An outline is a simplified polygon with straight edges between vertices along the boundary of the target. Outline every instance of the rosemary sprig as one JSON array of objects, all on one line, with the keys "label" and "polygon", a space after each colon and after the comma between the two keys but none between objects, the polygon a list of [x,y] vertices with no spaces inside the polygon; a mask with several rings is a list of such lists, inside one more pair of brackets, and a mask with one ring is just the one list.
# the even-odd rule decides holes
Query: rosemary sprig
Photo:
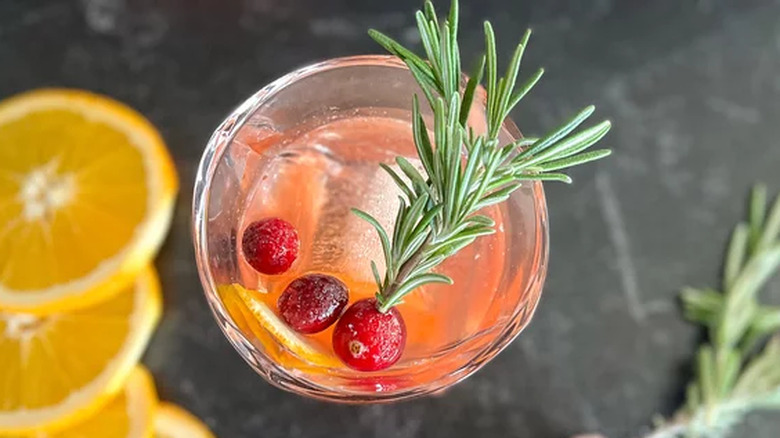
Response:
[{"label": "rosemary sprig", "polygon": [[[352,211],[377,229],[383,247],[386,269],[382,276],[373,260],[371,264],[378,290],[376,295],[380,311],[384,312],[401,301],[405,295],[427,283],[453,283],[449,277],[430,271],[443,261],[480,237],[494,232],[494,220],[476,213],[483,208],[504,201],[526,180],[553,180],[571,182],[568,176],[557,171],[610,155],[610,150],[585,151],[609,131],[610,123],[605,121],[579,132],[573,132],[594,112],[594,107],[588,106],[570,120],[546,136],[538,138],[524,138],[508,144],[500,144],[498,139],[502,124],[510,112],[541,78],[543,70],[539,70],[518,87],[517,82],[521,61],[531,33],[527,31],[516,48],[504,76],[499,77],[495,38],[490,22],[484,22],[486,53],[479,59],[465,86],[461,90],[461,60],[457,38],[459,14],[458,1],[453,0],[448,16],[440,22],[430,1],[415,15],[425,55],[423,59],[389,37],[375,30],[368,32],[376,41],[392,54],[403,60],[419,85],[426,101],[433,111],[433,142],[429,136],[429,129],[421,113],[418,96],[413,98],[412,115],[414,141],[424,172],[420,172],[403,156],[396,159],[400,172],[382,164],[403,193],[392,235],[367,213],[357,210]],[[486,93],[487,128],[485,133],[477,133],[467,125],[468,115],[479,85],[484,85]]]},{"label": "rosemary sprig", "polygon": [[775,334],[780,330],[780,308],[760,304],[757,299],[758,292],[780,267],[780,194],[767,214],[766,188],[760,184],[753,189],[750,203],[748,221],[735,226],[725,259],[721,290],[685,288],[681,295],[686,318],[707,327],[709,340],[698,350],[695,379],[688,386],[686,405],[668,422],[648,437],[656,438],[699,437],[706,438],[723,438],[750,411],[758,409],[780,409],[780,335]]}]

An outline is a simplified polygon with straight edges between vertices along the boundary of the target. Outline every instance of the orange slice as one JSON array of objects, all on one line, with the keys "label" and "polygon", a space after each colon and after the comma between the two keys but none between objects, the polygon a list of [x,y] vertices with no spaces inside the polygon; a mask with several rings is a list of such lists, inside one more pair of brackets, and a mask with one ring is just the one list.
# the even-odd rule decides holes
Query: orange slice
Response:
[{"label": "orange slice", "polygon": [[167,231],[178,182],[173,163],[159,134],[151,124],[137,112],[114,100],[84,91],[47,89],[25,93],[0,102],[0,309],[38,313],[46,313],[84,306],[98,301],[126,286],[154,255]]},{"label": "orange slice", "polygon": [[152,378],[144,368],[138,367],[130,375],[124,389],[97,412],[83,421],[69,428],[53,432],[38,432],[26,438],[148,438],[152,432],[155,410],[157,403],[157,395]]},{"label": "orange slice", "polygon": [[154,438],[214,438],[214,436],[205,424],[186,410],[174,404],[168,403],[162,403],[159,407],[155,417],[154,426]]},{"label": "orange slice", "polygon": [[61,429],[88,418],[119,391],[143,352],[159,317],[161,309],[161,298],[157,277],[152,268],[147,268],[130,288],[99,304],[75,311],[38,316],[27,313],[0,312],[0,435],[11,433],[28,433],[33,431]]},{"label": "orange slice", "polygon": [[[281,365],[299,369],[309,367],[326,367],[333,368],[342,366],[339,360],[315,346],[302,336],[287,326],[262,300],[254,295],[259,292],[250,291],[238,284],[234,284],[229,287],[238,297],[247,311],[236,312],[236,301],[228,298],[226,304],[232,316],[237,313],[239,317],[243,316],[244,322],[265,348],[266,352]],[[242,321],[238,320],[240,327]]]}]

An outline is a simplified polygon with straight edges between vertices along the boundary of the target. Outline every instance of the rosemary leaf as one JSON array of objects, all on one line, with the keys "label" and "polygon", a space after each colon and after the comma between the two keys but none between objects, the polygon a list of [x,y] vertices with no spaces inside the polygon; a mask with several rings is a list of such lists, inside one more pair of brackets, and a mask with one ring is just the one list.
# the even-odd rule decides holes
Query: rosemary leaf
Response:
[{"label": "rosemary leaf", "polygon": [[767,217],[763,231],[760,238],[757,250],[763,250],[770,246],[772,242],[776,241],[780,236],[780,194],[775,199],[773,206]]},{"label": "rosemary leaf", "polygon": [[373,262],[373,259],[370,263],[371,268],[374,279],[377,286],[378,290],[381,290],[383,286],[383,283],[380,276],[378,268],[374,260]]},{"label": "rosemary leaf", "polygon": [[[353,208],[351,212],[367,222],[375,228],[380,238],[386,262],[390,262],[393,258],[391,256],[391,245],[390,240],[387,234],[384,229],[374,217],[358,209]],[[391,269],[389,264],[387,270]]]},{"label": "rosemary leaf", "polygon": [[463,93],[463,99],[459,121],[461,125],[466,126],[473,101],[477,88],[481,82],[484,72],[486,60],[484,54],[479,60],[471,74]]},{"label": "rosemary leaf", "polygon": [[592,151],[579,154],[551,161],[537,167],[541,170],[545,172],[567,168],[603,158],[611,154],[611,150],[607,149],[602,149],[600,150]]},{"label": "rosemary leaf", "polygon": [[568,175],[560,173],[520,173],[517,177],[522,180],[529,180],[552,181],[556,181],[563,182],[568,184],[572,183],[572,179]]},{"label": "rosemary leaf", "polygon": [[415,196],[411,188],[409,188],[405,181],[389,166],[384,163],[379,163],[380,167],[387,172],[406,196],[408,200],[412,200]]},{"label": "rosemary leaf", "polygon": [[749,223],[750,231],[749,246],[751,250],[756,248],[760,240],[766,212],[766,194],[767,188],[763,185],[759,184],[754,187],[751,195],[749,215]]},{"label": "rosemary leaf", "polygon": [[722,293],[709,289],[695,289],[691,287],[682,289],[681,296],[685,318],[692,322],[698,323],[711,328],[718,318],[723,306]]},{"label": "rosemary leaf", "polygon": [[732,287],[743,265],[747,250],[748,237],[749,233],[748,227],[745,223],[740,223],[734,229],[729,246],[724,267],[724,286],[727,290]]}]

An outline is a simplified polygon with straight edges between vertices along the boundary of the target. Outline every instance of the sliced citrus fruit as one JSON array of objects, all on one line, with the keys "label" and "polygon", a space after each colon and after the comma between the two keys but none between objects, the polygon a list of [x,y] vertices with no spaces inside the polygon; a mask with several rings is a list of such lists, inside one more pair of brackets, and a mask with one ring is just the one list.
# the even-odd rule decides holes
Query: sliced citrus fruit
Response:
[{"label": "sliced citrus fruit", "polygon": [[214,438],[214,436],[205,424],[186,410],[174,404],[168,403],[161,403],[155,416],[154,427],[154,438]]},{"label": "sliced citrus fruit", "polygon": [[[260,299],[254,296],[255,292],[248,290],[237,283],[229,287],[236,293],[248,311],[248,315],[244,311],[244,322],[248,324],[251,331],[264,346],[268,354],[273,356],[280,364],[299,368],[313,365],[319,367],[341,367],[340,363],[336,358],[325,353],[289,327]],[[229,311],[236,306],[235,301],[228,301],[227,306]],[[259,323],[260,327],[253,327],[253,323]],[[298,357],[291,357],[287,351]],[[279,348],[279,343],[284,348]]]},{"label": "sliced citrus fruit", "polygon": [[122,391],[114,397],[98,411],[86,419],[68,428],[52,432],[38,432],[26,437],[31,438],[148,438],[153,430],[157,397],[156,390],[152,379],[148,372],[143,367],[136,367],[129,377]]},{"label": "sliced citrus fruit", "polygon": [[83,91],[48,89],[25,93],[0,102],[0,309],[44,313],[82,306],[96,302],[128,284],[153,256],[167,231],[178,182],[174,167],[161,137],[152,125],[138,113],[119,102]]},{"label": "sliced citrus fruit", "polygon": [[93,413],[122,388],[124,382],[143,352],[161,312],[161,298],[158,280],[153,268],[147,268],[128,289],[99,304],[66,313],[57,313],[41,316],[24,313],[0,312],[0,414],[0,434],[58,429],[82,420]]}]

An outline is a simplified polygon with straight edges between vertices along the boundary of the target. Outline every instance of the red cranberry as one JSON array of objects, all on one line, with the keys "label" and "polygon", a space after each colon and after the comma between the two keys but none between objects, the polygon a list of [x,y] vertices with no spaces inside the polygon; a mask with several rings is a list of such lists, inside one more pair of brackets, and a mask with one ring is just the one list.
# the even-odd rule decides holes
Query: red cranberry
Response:
[{"label": "red cranberry", "polygon": [[296,279],[288,285],[280,297],[277,303],[281,316],[288,325],[300,333],[308,334],[320,332],[336,322],[348,303],[348,291],[346,285],[335,277],[322,274],[309,274]]},{"label": "red cranberry", "polygon": [[291,224],[279,218],[267,218],[252,223],[244,229],[242,240],[242,248],[246,261],[258,272],[269,275],[282,273],[288,270],[296,259],[299,251],[300,243],[297,232]]},{"label": "red cranberry", "polygon": [[361,371],[378,371],[389,367],[399,360],[405,347],[406,337],[406,330],[404,321],[400,313],[396,308],[392,308],[385,313],[381,313],[377,308],[376,299],[371,298],[358,301],[352,304],[339,320],[334,330],[332,344],[336,354],[348,367]]}]

